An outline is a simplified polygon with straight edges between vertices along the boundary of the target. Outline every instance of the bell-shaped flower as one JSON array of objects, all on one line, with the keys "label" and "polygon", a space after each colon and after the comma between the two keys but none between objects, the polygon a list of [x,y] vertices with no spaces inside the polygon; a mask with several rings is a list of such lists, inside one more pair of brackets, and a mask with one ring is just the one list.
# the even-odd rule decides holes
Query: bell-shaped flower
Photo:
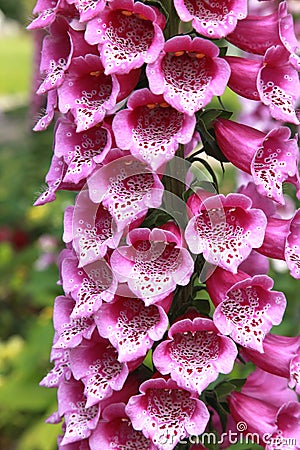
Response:
[{"label": "bell-shaped flower", "polygon": [[163,375],[170,374],[171,378],[181,387],[193,393],[198,392],[199,395],[211,382],[215,381],[220,373],[228,373],[232,370],[237,354],[237,348],[233,341],[229,338],[220,334],[218,330],[211,319],[197,317],[192,320],[188,319],[180,320],[174,323],[168,331],[168,339],[159,344],[156,348],[153,354],[153,361],[155,366]]},{"label": "bell-shaped flower", "polygon": [[55,299],[53,317],[56,338],[52,348],[63,349],[69,349],[80,345],[83,339],[90,339],[96,327],[93,317],[83,317],[72,319],[70,316],[75,304],[74,299],[64,296],[60,296]]},{"label": "bell-shaped flower", "polygon": [[68,4],[74,4],[74,5],[78,11],[80,16],[80,22],[87,22],[99,14],[104,10],[106,4],[106,0],[66,0]]},{"label": "bell-shaped flower", "polygon": [[222,334],[228,335],[236,342],[244,347],[256,350],[263,353],[264,349],[263,344],[265,336],[269,332],[273,325],[277,325],[281,323],[286,306],[286,300],[283,293],[276,291],[271,291],[274,283],[272,279],[266,275],[258,275],[251,277],[243,272],[239,272],[235,275],[221,269],[218,267],[206,282],[207,289],[216,309],[213,316],[213,321]]},{"label": "bell-shaped flower", "polygon": [[74,13],[73,8],[71,10],[71,7],[65,3],[65,0],[37,0],[36,4],[33,10],[33,14],[38,15],[29,25],[26,29],[32,30],[36,29],[45,28],[50,25],[54,22],[58,13],[68,13],[70,12]]},{"label": "bell-shaped flower", "polygon": [[92,406],[111,396],[114,391],[121,391],[129,373],[129,369],[127,363],[122,363],[117,360],[117,353],[114,347],[110,344],[108,340],[101,338],[96,332],[91,340],[84,340],[79,347],[72,349],[70,353],[70,367],[75,379],[80,380],[84,383],[84,394],[86,397],[86,407]]},{"label": "bell-shaped flower", "polygon": [[262,246],[258,250],[259,252],[268,257],[281,260],[285,260],[292,276],[297,279],[300,279],[300,210],[299,208],[291,219],[283,219],[272,217],[268,218],[268,221],[266,229],[265,236]]},{"label": "bell-shaped flower", "polygon": [[89,440],[90,450],[99,450],[99,448],[108,449],[117,448],[121,449],[121,448],[133,450],[157,450],[157,447],[152,443],[150,439],[146,438],[143,433],[134,429],[130,420],[125,411],[125,403],[114,403],[105,408],[102,414],[102,419],[97,426]]},{"label": "bell-shaped flower", "polygon": [[285,47],[290,54],[289,61],[296,69],[300,70],[300,59],[296,52],[298,48],[298,42],[295,33],[292,14],[288,14],[286,1],[281,1],[278,6],[278,10],[273,13],[264,16],[260,15],[249,15],[244,19],[238,22],[233,32],[226,37],[227,40],[241,49],[250,53],[262,55],[272,46],[277,45],[281,45]]},{"label": "bell-shaped flower", "polygon": [[166,102],[179,111],[191,115],[207,105],[211,100],[213,96],[223,94],[229,79],[230,74],[230,70],[229,66],[225,60],[218,57],[219,53],[219,48],[213,43],[208,40],[197,37],[193,39],[188,35],[173,37],[166,42],[164,47],[159,56],[153,63],[147,65],[146,72],[149,82],[150,90],[154,93],[159,95],[162,94]]},{"label": "bell-shaped flower", "polygon": [[102,12],[100,16],[88,22],[85,36],[88,43],[93,44],[99,44],[99,48],[106,75],[114,73],[123,74],[127,74],[132,70],[140,67],[145,63],[150,63],[156,60],[164,44],[164,38],[162,30],[165,24],[165,18],[155,7],[131,0],[111,0],[106,8]]},{"label": "bell-shaped flower", "polygon": [[58,391],[58,395],[59,413],[61,417],[64,416],[65,422],[65,429],[63,438],[61,442],[62,450],[69,444],[75,443],[79,441],[83,441],[91,436],[99,421],[100,415],[100,409],[98,404],[86,408],[86,398],[83,391],[84,387],[83,383],[72,378],[71,380],[62,382],[59,386]]},{"label": "bell-shaped flower", "polygon": [[56,125],[54,143],[54,153],[59,158],[63,157],[64,161],[67,165],[67,170],[62,181],[76,184],[83,180],[85,181],[94,170],[98,164],[102,162],[108,153],[111,147],[112,140],[110,127],[104,123],[98,125],[85,131],[77,133],[75,124],[69,120],[64,118],[57,121]]},{"label": "bell-shaped flower", "polygon": [[105,259],[101,258],[85,266],[84,268],[78,267],[78,260],[75,254],[70,250],[66,250],[62,252],[61,263],[61,275],[63,288],[66,294],[72,296],[76,303],[71,314],[71,318],[85,318],[93,315],[101,306],[103,301],[110,301],[112,300],[117,287],[116,281],[109,265]]},{"label": "bell-shaped flower", "polygon": [[272,117],[281,122],[289,122],[298,125],[299,121],[295,109],[296,102],[300,95],[300,84],[297,70],[290,64],[288,51],[282,45],[277,45],[269,48],[263,57],[254,60],[232,56],[224,56],[225,60],[229,63],[231,70],[231,74],[228,85],[233,91],[242,96],[254,100],[259,100],[264,104],[268,106]]},{"label": "bell-shaped flower", "polygon": [[[95,320],[99,333],[102,337],[107,338],[113,346],[117,349],[119,362],[128,362],[145,356],[152,346],[155,341],[159,341],[163,336],[167,329],[168,325],[168,317],[161,304],[146,306],[140,298],[135,298],[129,291],[127,296],[116,295],[112,303],[103,304],[95,316]],[[173,295],[170,294],[171,300]]]},{"label": "bell-shaped flower", "polygon": [[185,144],[189,143],[193,136],[196,121],[195,117],[179,111],[166,103],[162,95],[154,95],[146,88],[133,92],[127,103],[127,108],[117,113],[113,121],[113,129],[117,145],[122,149],[129,150],[133,156],[147,163],[153,170],[157,170],[161,166],[168,161],[172,159],[180,143]]},{"label": "bell-shaped flower", "polygon": [[75,206],[70,206],[65,209],[64,234],[63,238],[66,243],[71,243],[79,261],[79,267],[84,267],[102,258],[106,255],[108,248],[116,248],[118,245],[123,233],[117,231],[111,215],[107,209],[101,204],[97,204],[91,201],[87,190],[83,190],[77,195]]},{"label": "bell-shaped flower", "polygon": [[266,196],[281,204],[285,203],[283,195],[282,186],[282,182],[289,182],[297,185],[297,193],[300,198],[300,183],[298,169],[299,155],[299,151],[296,137],[290,140],[291,130],[287,127],[282,127],[276,128],[266,134],[259,131],[254,128],[224,119],[215,120],[214,128],[218,144],[222,152],[230,162],[240,169],[252,175],[253,179],[258,191],[261,195]]},{"label": "bell-shaped flower", "polygon": [[60,349],[53,348],[51,352],[51,362],[54,362],[54,366],[40,382],[40,386],[51,388],[58,387],[62,380],[70,380],[72,373],[70,367],[70,349],[64,349],[58,348]]},{"label": "bell-shaped flower", "polygon": [[118,231],[124,230],[124,228],[145,215],[149,208],[158,208],[161,204],[164,188],[157,174],[151,170],[148,166],[135,158],[131,155],[122,156],[118,150],[110,153],[111,157],[110,162],[107,159],[105,166],[97,171],[87,180],[90,198],[95,203],[102,203],[103,207],[107,209],[115,221]]},{"label": "bell-shaped flower", "polygon": [[187,391],[179,387],[176,382],[170,379],[157,378],[148,380],[141,384],[140,389],[141,394],[130,398],[125,409],[126,413],[129,417],[135,430],[141,430],[146,438],[150,438],[153,444],[157,446],[158,450],[172,450],[180,440],[190,435],[197,435],[202,434],[209,420],[209,413],[204,403]]},{"label": "bell-shaped flower", "polygon": [[113,251],[110,262],[113,272],[120,282],[127,282],[130,289],[136,296],[144,300],[147,306],[162,300],[175,290],[177,284],[186,286],[193,272],[194,262],[188,251],[184,248],[178,228],[167,224],[165,227],[155,228],[151,230],[147,228],[137,228],[129,232],[127,236],[127,246],[122,246]]},{"label": "bell-shaped flower", "polygon": [[56,90],[52,90],[48,92],[47,96],[47,100],[46,109],[38,120],[33,129],[33,131],[41,131],[46,130],[52,121],[54,117],[55,111],[57,109],[58,101],[57,91]]},{"label": "bell-shaped flower", "polygon": [[196,254],[203,253],[204,258],[210,263],[221,267],[236,274],[238,266],[249,256],[253,248],[257,248],[261,246],[263,241],[267,220],[265,215],[261,210],[257,209],[251,208],[251,200],[247,197],[241,194],[217,195],[213,195],[209,194],[206,198],[202,199],[202,193],[198,192],[189,197],[187,204],[192,214],[192,216],[185,230],[185,237],[191,251]]},{"label": "bell-shaped flower", "polygon": [[174,0],[174,5],[180,18],[184,22],[188,22],[192,21],[193,28],[200,34],[206,37],[214,39],[218,39],[226,36],[233,31],[237,24],[238,20],[244,19],[247,15],[247,0],[234,0],[229,2],[226,0],[220,0],[217,2],[211,2],[204,0]]}]

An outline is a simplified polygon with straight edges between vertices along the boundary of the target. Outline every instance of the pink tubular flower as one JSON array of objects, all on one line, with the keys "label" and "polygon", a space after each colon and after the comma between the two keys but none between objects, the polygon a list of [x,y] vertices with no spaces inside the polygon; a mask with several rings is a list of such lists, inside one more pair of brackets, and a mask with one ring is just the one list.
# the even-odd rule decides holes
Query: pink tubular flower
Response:
[{"label": "pink tubular flower", "polygon": [[111,133],[109,128],[106,124],[102,124],[85,131],[76,134],[76,125],[67,119],[59,119],[56,124],[54,147],[54,152],[58,159],[62,157],[67,167],[66,175],[64,175],[63,182],[77,184],[86,179],[104,159],[111,147]]},{"label": "pink tubular flower", "polygon": [[79,132],[86,130],[94,126],[103,120],[107,110],[112,109],[116,103],[120,88],[119,83],[115,75],[105,75],[101,61],[99,56],[89,54],[84,57],[80,56],[73,59],[68,72],[62,85],[58,90],[59,102],[59,108],[62,113],[66,113],[70,110],[74,117],[77,127],[76,131]]},{"label": "pink tubular flower", "polygon": [[288,58],[290,53],[282,46],[278,45],[269,48],[260,60],[253,60],[232,56],[224,56],[225,60],[229,63],[231,70],[231,74],[228,85],[233,91],[244,97],[254,100],[261,100],[263,104],[267,105],[271,114],[276,120],[293,123],[299,125],[299,120],[296,115],[295,106],[300,94],[300,84],[297,70],[291,65]]},{"label": "pink tubular flower", "polygon": [[297,185],[297,192],[300,197],[300,185],[298,169],[299,155],[299,151],[297,143],[297,137],[290,139],[291,132],[288,127],[283,127],[275,128],[267,134],[265,134],[253,128],[224,119],[219,119],[214,122],[214,127],[218,144],[222,152],[230,162],[240,169],[252,175],[254,181],[260,194],[271,198],[281,204],[285,203],[282,190],[282,183],[286,181]]},{"label": "pink tubular flower", "polygon": [[247,348],[253,349],[262,353],[264,350],[263,344],[265,336],[270,330],[272,326],[280,324],[286,307],[286,300],[283,293],[275,291],[271,291],[274,283],[272,279],[265,275],[258,275],[251,277],[243,272],[239,272],[235,275],[229,273],[219,268],[217,268],[207,281],[207,289],[213,302],[216,307],[213,318],[215,324],[222,334],[228,335],[238,343]]},{"label": "pink tubular flower", "polygon": [[47,97],[47,102],[46,109],[42,116],[39,119],[33,129],[33,131],[41,131],[46,130],[52,121],[55,113],[55,111],[57,108],[58,99],[57,92],[56,90],[52,90],[48,92]]},{"label": "pink tubular flower", "polygon": [[[118,295],[115,296],[113,303],[109,304],[103,304],[95,316],[95,321],[100,335],[108,339],[118,352],[118,361],[123,362],[128,362],[144,356],[152,346],[153,342],[161,340],[168,326],[168,317],[162,306],[156,305],[145,306],[143,300],[128,295],[125,297]],[[169,297],[173,297],[171,293]]]},{"label": "pink tubular flower", "polygon": [[44,28],[50,25],[55,21],[56,15],[60,12],[69,12],[69,7],[65,4],[64,0],[38,0],[33,10],[33,14],[38,14],[38,17],[31,22],[27,28],[30,30]]},{"label": "pink tubular flower", "polygon": [[58,387],[60,383],[64,380],[70,380],[72,373],[70,367],[70,349],[59,349],[53,348],[51,352],[51,362],[54,362],[54,366],[40,382],[40,386],[51,388]]},{"label": "pink tubular flower", "polygon": [[153,94],[147,89],[143,89],[133,92],[127,103],[127,109],[121,111],[117,113],[113,121],[113,129],[118,147],[130,151],[132,155],[150,165],[153,170],[157,170],[161,166],[173,157],[178,147],[179,143],[186,144],[191,141],[194,131],[196,121],[194,116],[190,116],[179,111],[165,102],[163,96]]},{"label": "pink tubular flower", "polygon": [[127,236],[127,246],[123,246],[115,249],[111,257],[111,266],[114,273],[120,282],[127,282],[130,289],[135,295],[144,300],[147,306],[162,300],[168,295],[175,290],[177,284],[184,285],[188,283],[193,271],[194,264],[193,260],[188,251],[184,248],[179,234],[179,230],[175,227],[167,225],[165,228],[155,228],[151,230],[147,228],[137,228],[129,232]]},{"label": "pink tubular flower", "polygon": [[193,215],[186,228],[185,235],[186,240],[191,251],[196,254],[203,253],[204,258],[209,262],[219,266],[236,274],[238,266],[249,256],[252,249],[260,247],[263,241],[267,221],[264,213],[260,210],[251,208],[251,200],[247,197],[241,194],[230,194],[226,197],[223,195],[211,195],[202,201],[201,197],[202,193],[191,194],[187,204]]},{"label": "pink tubular flower", "polygon": [[247,0],[233,0],[229,2],[226,0],[220,0],[217,2],[210,2],[206,0],[174,0],[174,5],[179,16],[182,21],[187,22],[192,21],[193,28],[199,33],[209,38],[221,38],[232,32],[237,25],[237,21],[245,18],[247,14]]},{"label": "pink tubular flower", "polygon": [[161,378],[146,380],[140,387],[141,394],[130,398],[125,410],[132,422],[134,429],[139,430],[156,445],[159,450],[172,450],[181,439],[191,435],[197,435],[203,432],[209,419],[209,414],[207,409],[203,402],[192,396],[190,392],[182,389],[171,379],[167,380]]},{"label": "pink tubular flower", "polygon": [[135,158],[131,155],[121,156],[120,151],[116,150],[115,152],[111,152],[111,162],[107,161],[105,166],[101,169],[95,172],[88,180],[88,184],[90,199],[96,203],[102,203],[103,207],[107,209],[115,221],[118,231],[122,230],[136,220],[144,216],[149,208],[155,208],[160,207],[164,188],[159,179],[158,175],[143,163]]},{"label": "pink tubular flower", "polygon": [[125,412],[125,403],[116,403],[108,406],[105,409],[102,414],[103,419],[98,424],[89,440],[90,450],[99,450],[99,448],[108,449],[121,448],[133,450],[157,450],[157,447],[139,431],[134,429],[130,420]]},{"label": "pink tubular flower", "polygon": [[162,94],[166,102],[179,111],[191,115],[205,106],[209,103],[214,95],[221,95],[223,94],[230,75],[230,69],[227,63],[222,59],[218,57],[219,49],[216,45],[209,41],[198,37],[192,39],[188,36],[176,36],[166,42],[163,50],[158,58],[151,64],[147,65],[146,72],[149,82],[150,90],[154,93],[159,95]]},{"label": "pink tubular flower", "polygon": [[102,12],[105,7],[106,2],[104,1],[106,0],[67,0],[67,3],[72,4],[74,4],[80,15],[80,22],[87,22]]},{"label": "pink tubular flower", "polygon": [[300,210],[299,208],[291,219],[282,219],[271,217],[268,220],[265,236],[262,246],[257,250],[262,254],[271,258],[285,260],[292,276],[297,279],[300,279],[300,246],[299,242],[300,236]]},{"label": "pink tubular flower", "polygon": [[86,40],[91,44],[99,44],[102,62],[107,75],[112,73],[125,74],[129,73],[133,69],[139,68],[145,63],[150,63],[155,61],[163,47],[164,41],[162,30],[165,24],[165,18],[155,7],[149,6],[139,2],[134,3],[133,0],[111,0],[108,7],[103,10],[100,16],[87,23]]},{"label": "pink tubular flower", "polygon": [[168,333],[169,339],[160,343],[153,353],[153,361],[155,366],[163,375],[170,374],[171,378],[176,381],[179,386],[193,393],[198,392],[199,395],[211,382],[215,381],[220,373],[228,373],[232,370],[237,354],[237,349],[234,343],[231,339],[221,335],[215,326],[212,320],[198,317],[193,320],[187,319],[181,320],[172,325]]},{"label": "pink tubular flower", "polygon": [[88,264],[83,268],[78,268],[78,260],[75,255],[71,250],[66,250],[62,252],[61,272],[63,288],[66,294],[71,296],[76,302],[70,318],[85,318],[93,315],[101,306],[103,301],[112,301],[116,289],[116,281],[114,275],[105,259],[100,258],[92,263]]},{"label": "pink tubular flower", "polygon": [[290,54],[289,61],[298,71],[300,67],[300,59],[296,52],[298,47],[298,43],[295,34],[292,15],[287,13],[287,1],[282,1],[278,6],[278,11],[265,16],[249,15],[244,19],[238,22],[234,31],[226,37],[227,40],[241,49],[251,53],[262,55],[272,46],[277,45],[283,45]]}]

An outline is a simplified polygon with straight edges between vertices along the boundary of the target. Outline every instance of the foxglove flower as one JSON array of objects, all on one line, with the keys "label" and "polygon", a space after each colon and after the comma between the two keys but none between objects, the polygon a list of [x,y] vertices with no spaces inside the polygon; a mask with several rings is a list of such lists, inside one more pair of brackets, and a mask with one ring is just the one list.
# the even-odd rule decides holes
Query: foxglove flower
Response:
[{"label": "foxglove flower", "polygon": [[260,247],[263,241],[267,221],[263,212],[257,209],[251,208],[251,200],[247,197],[241,194],[230,194],[226,197],[223,195],[210,195],[202,201],[200,193],[191,195],[187,203],[193,215],[186,228],[185,235],[186,240],[191,251],[196,254],[203,253],[204,258],[212,264],[217,265],[236,274],[238,266],[249,256],[252,249]]},{"label": "foxglove flower", "polygon": [[224,119],[220,119],[214,122],[214,127],[218,144],[222,152],[230,162],[240,169],[252,175],[254,181],[260,194],[271,198],[281,204],[285,204],[282,189],[282,183],[286,181],[297,185],[298,193],[300,197],[300,185],[298,169],[299,155],[299,151],[296,138],[290,139],[291,130],[287,127],[282,127],[274,129],[267,134],[265,134],[253,128]]},{"label": "foxglove flower", "polygon": [[70,349],[59,349],[53,348],[51,352],[51,361],[54,362],[54,366],[44,378],[40,381],[40,386],[51,388],[58,387],[60,383],[64,380],[70,380],[72,375],[70,367]]},{"label": "foxglove flower", "polygon": [[152,443],[150,439],[146,438],[143,433],[134,429],[130,420],[125,412],[125,403],[116,403],[110,405],[103,411],[102,416],[103,420],[99,421],[97,426],[89,440],[90,450],[98,450],[100,447],[104,449],[123,448],[127,448],[131,450],[157,450],[157,447]]},{"label": "foxglove flower", "polygon": [[74,253],[70,250],[64,250],[61,263],[61,273],[63,288],[66,294],[72,296],[76,303],[71,314],[71,318],[85,318],[93,315],[100,307],[103,301],[112,301],[116,288],[116,281],[109,265],[104,259],[99,259],[94,262],[87,265],[83,268],[78,268],[78,260]]},{"label": "foxglove flower", "polygon": [[179,16],[182,21],[187,22],[192,21],[193,28],[200,34],[209,38],[221,38],[232,32],[236,26],[238,20],[244,19],[247,15],[247,0],[234,0],[230,2],[223,0],[216,2],[209,2],[205,0],[174,0],[174,5]]},{"label": "foxglove flower", "polygon": [[150,438],[159,450],[172,450],[181,439],[191,435],[197,435],[203,432],[209,419],[209,414],[207,409],[203,402],[199,400],[186,390],[179,388],[175,381],[159,378],[146,381],[140,386],[141,394],[130,398],[125,410],[130,419],[135,430],[141,430],[146,438]]},{"label": "foxglove flower", "polygon": [[288,59],[289,54],[283,46],[278,45],[269,48],[260,60],[253,60],[232,56],[224,57],[231,67],[231,74],[228,85],[233,91],[244,97],[254,100],[261,100],[264,104],[268,106],[271,114],[275,119],[284,122],[289,122],[298,125],[299,121],[296,114],[295,107],[296,102],[300,95],[300,84],[297,70],[291,65]]},{"label": "foxglove flower", "polygon": [[80,22],[87,22],[102,12],[105,7],[106,2],[104,1],[106,0],[67,0],[67,3],[72,4],[74,4],[80,15]]},{"label": "foxglove flower", "polygon": [[162,31],[165,24],[165,18],[156,8],[131,0],[111,0],[108,7],[103,10],[100,16],[87,23],[86,38],[87,42],[91,44],[99,44],[99,48],[106,75],[114,73],[123,74],[127,74],[133,69],[139,68],[145,63],[150,63],[156,60],[164,44],[164,39]]},{"label": "foxglove flower", "polygon": [[154,93],[159,95],[162,94],[166,102],[179,111],[191,115],[207,105],[211,100],[214,95],[221,95],[223,94],[230,75],[230,69],[227,63],[222,59],[218,57],[219,51],[218,47],[210,41],[197,37],[192,40],[189,36],[176,36],[166,42],[163,50],[158,58],[151,64],[147,65],[146,72],[149,82],[150,90]]},{"label": "foxglove flower", "polygon": [[48,92],[47,97],[47,104],[46,109],[35,125],[33,129],[33,131],[41,131],[46,130],[52,121],[54,117],[55,111],[57,109],[58,105],[58,99],[57,92],[56,90],[52,90]]},{"label": "foxglove flower", "polygon": [[289,61],[298,71],[300,67],[300,59],[297,54],[298,44],[295,34],[292,15],[287,13],[287,1],[281,1],[278,6],[278,11],[265,16],[249,15],[244,19],[238,22],[235,30],[226,37],[228,41],[245,51],[256,54],[263,55],[271,46],[278,45],[283,45],[290,54]]},{"label": "foxglove flower", "polygon": [[92,202],[89,197],[88,191],[83,190],[77,195],[75,207],[71,206],[65,209],[64,234],[63,238],[66,243],[72,243],[73,248],[79,260],[79,267],[84,267],[102,258],[106,255],[108,248],[116,248],[118,245],[123,233],[117,231],[111,215],[108,210],[103,207],[101,203],[97,204]]},{"label": "foxglove flower", "polygon": [[180,320],[171,326],[168,333],[168,340],[164,341],[158,345],[153,354],[153,361],[156,367],[163,375],[170,374],[171,378],[182,388],[194,393],[200,394],[211,382],[215,381],[220,373],[228,373],[232,370],[237,354],[237,349],[234,343],[231,339],[221,335],[211,320],[199,317],[192,320],[186,319]]},{"label": "foxglove flower", "polygon": [[126,297],[118,295],[115,296],[113,303],[109,304],[103,304],[95,316],[95,320],[99,333],[102,337],[107,338],[118,351],[118,361],[123,362],[128,362],[144,356],[152,346],[153,342],[161,340],[168,326],[168,318],[161,304],[146,306],[142,300],[134,297],[128,293]]},{"label": "foxglove flower", "polygon": [[262,246],[257,250],[262,254],[269,257],[281,260],[285,260],[292,276],[297,279],[300,279],[300,242],[299,244],[300,236],[300,210],[297,210],[293,217],[290,219],[282,219],[271,217],[268,219],[268,223],[266,229],[265,237]]},{"label": "foxglove flower", "polygon": [[130,150],[132,155],[150,165],[153,170],[157,170],[161,166],[173,157],[178,147],[179,143],[186,144],[190,142],[193,136],[196,121],[194,116],[190,116],[179,111],[166,103],[162,95],[154,95],[147,89],[142,89],[132,93],[127,103],[127,109],[121,111],[117,113],[113,121],[113,129],[117,145],[122,149]]},{"label": "foxglove flower", "polygon": [[37,14],[39,16],[31,22],[27,28],[30,30],[44,28],[52,24],[55,20],[58,13],[70,13],[74,13],[74,9],[67,5],[66,5],[64,0],[38,0],[33,10],[33,14]]},{"label": "foxglove flower", "polygon": [[96,427],[100,417],[100,410],[99,405],[94,405],[90,407],[86,407],[86,398],[83,392],[84,388],[82,382],[72,379],[69,381],[63,381],[59,386],[58,391],[59,413],[61,417],[64,416],[65,422],[65,432],[61,444],[63,449],[65,445],[75,443],[73,442],[83,441],[83,445],[85,445],[85,439],[89,438],[93,431]]},{"label": "foxglove flower", "polygon": [[257,350],[259,352],[264,352],[263,343],[265,336],[270,330],[272,326],[280,324],[286,307],[286,300],[283,293],[271,290],[274,284],[272,279],[265,275],[258,275],[250,278],[246,273],[240,272],[236,275],[231,274],[219,268],[218,267],[207,281],[207,289],[213,302],[216,307],[213,318],[215,324],[222,334],[228,335],[238,343],[245,347]]},{"label": "foxglove flower", "polygon": [[164,188],[157,174],[151,171],[150,168],[140,161],[130,155],[119,157],[120,153],[116,150],[116,152],[111,152],[111,162],[107,161],[106,165],[101,169],[97,171],[88,180],[89,195],[92,201],[96,203],[102,203],[103,207],[107,209],[115,221],[119,232],[136,220],[144,216],[149,208],[155,208],[160,207]]},{"label": "foxglove flower", "polygon": [[110,260],[112,269],[114,273],[120,282],[127,282],[130,289],[136,296],[144,300],[147,306],[160,301],[175,290],[177,284],[182,285],[187,284],[193,271],[194,263],[188,251],[183,246],[179,231],[177,228],[170,225],[165,228],[155,228],[151,230],[147,228],[137,228],[129,232],[127,236],[127,246],[120,247],[113,252]]}]

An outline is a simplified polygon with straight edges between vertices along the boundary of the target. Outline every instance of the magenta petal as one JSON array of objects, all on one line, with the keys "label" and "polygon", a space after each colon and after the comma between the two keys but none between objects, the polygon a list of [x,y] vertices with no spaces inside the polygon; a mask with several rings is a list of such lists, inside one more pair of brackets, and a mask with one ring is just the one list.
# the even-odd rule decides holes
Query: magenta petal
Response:
[{"label": "magenta petal", "polygon": [[300,279],[300,210],[298,210],[291,221],[290,225],[290,229],[286,239],[285,250],[285,259],[287,263],[289,269],[292,276],[297,279]]}]

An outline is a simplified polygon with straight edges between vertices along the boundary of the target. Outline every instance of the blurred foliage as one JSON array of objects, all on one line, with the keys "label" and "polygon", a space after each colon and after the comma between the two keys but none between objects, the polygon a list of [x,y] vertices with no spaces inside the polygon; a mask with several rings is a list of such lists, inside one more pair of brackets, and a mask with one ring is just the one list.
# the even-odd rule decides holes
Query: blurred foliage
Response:
[{"label": "blurred foliage", "polygon": [[29,20],[28,19],[34,6],[36,2],[35,0],[0,0],[0,9],[8,18],[13,19],[23,24],[27,24]]}]

